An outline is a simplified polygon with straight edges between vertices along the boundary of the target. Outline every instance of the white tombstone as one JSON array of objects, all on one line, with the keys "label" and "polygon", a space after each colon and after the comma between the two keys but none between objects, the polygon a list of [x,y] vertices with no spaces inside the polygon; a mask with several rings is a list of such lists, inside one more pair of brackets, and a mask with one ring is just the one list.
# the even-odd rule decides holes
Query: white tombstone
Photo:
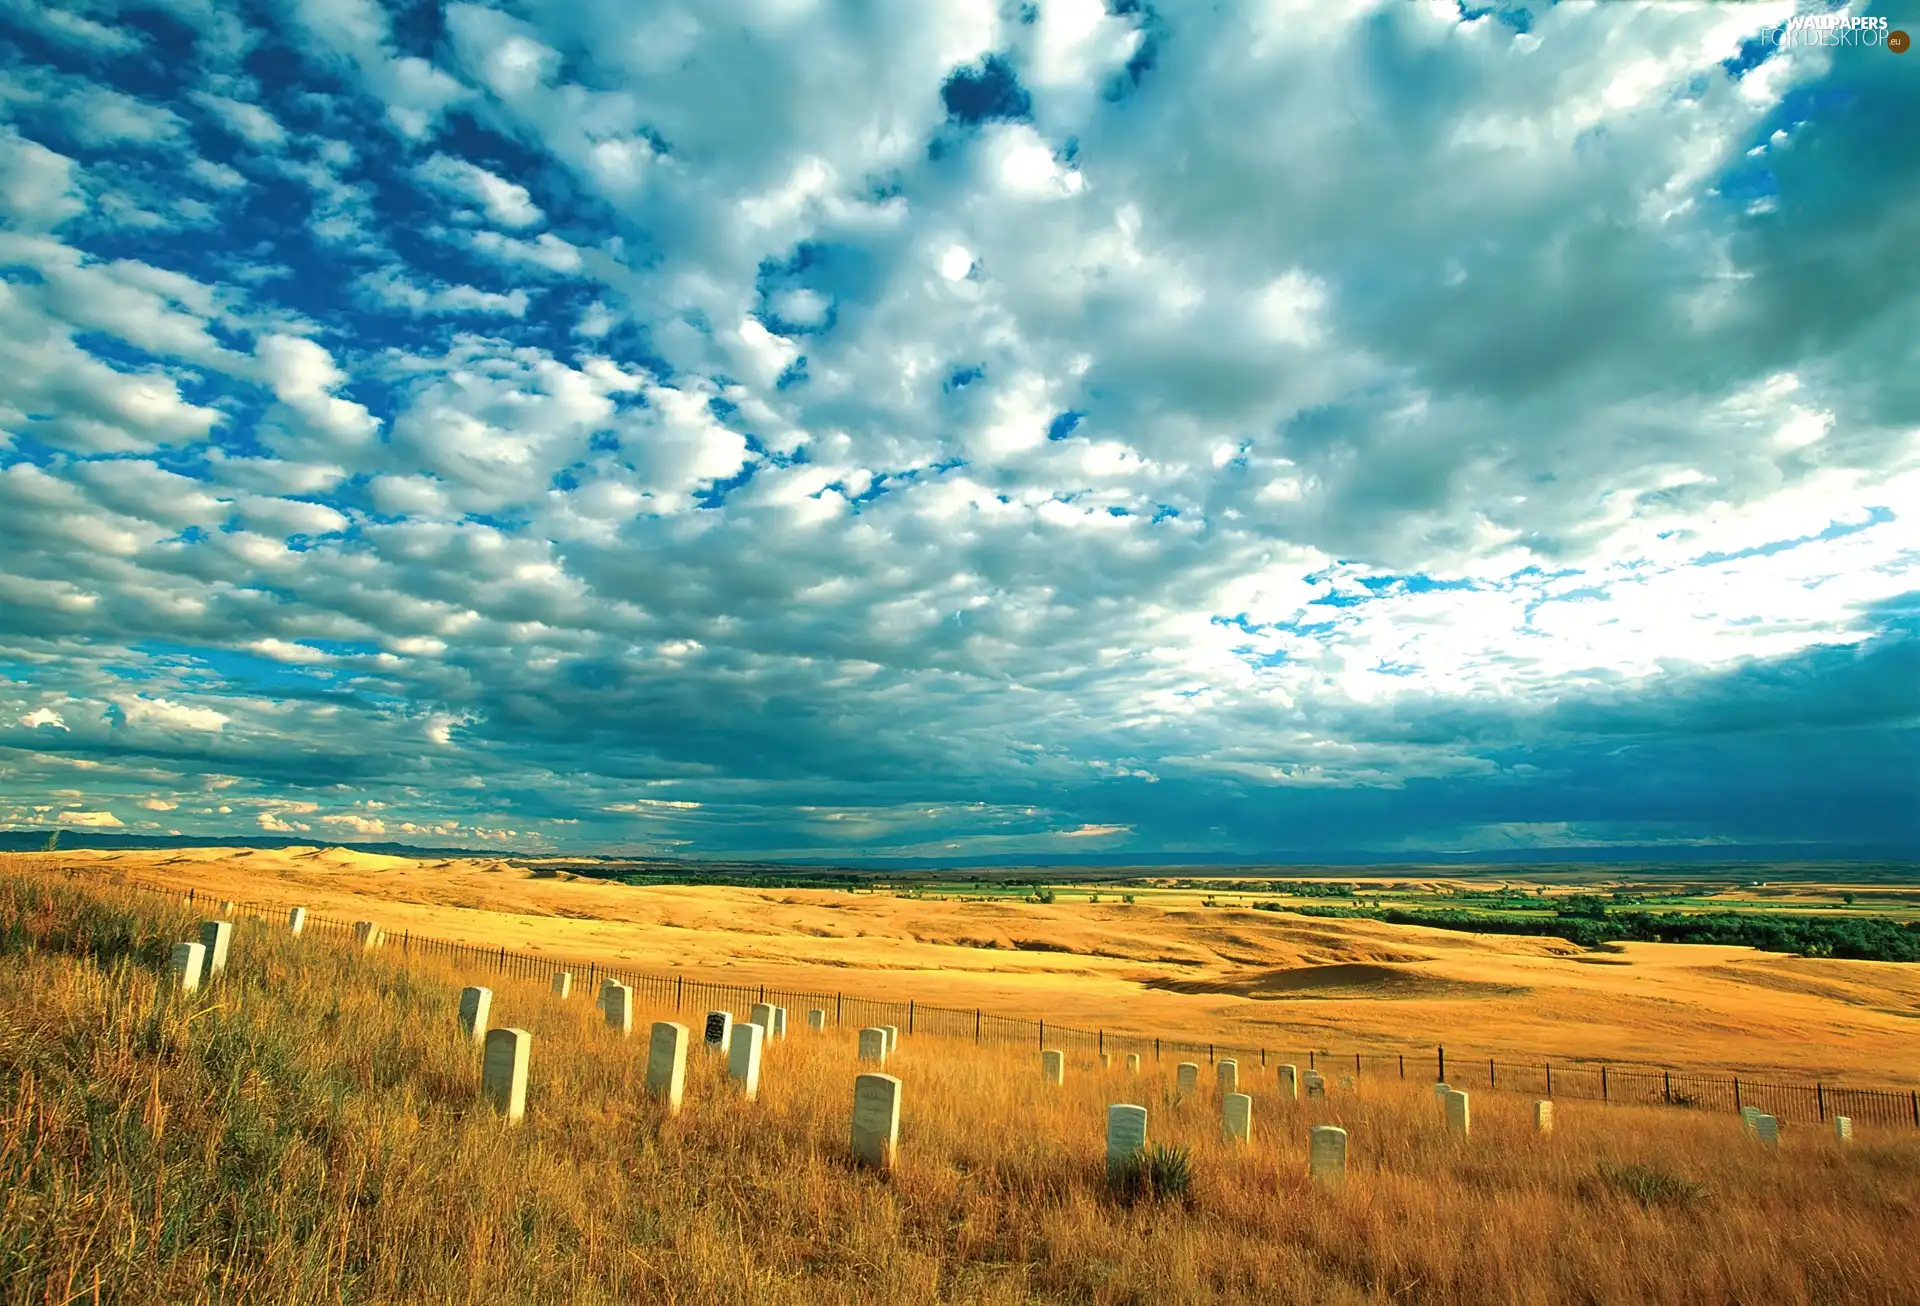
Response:
[{"label": "white tombstone", "polygon": [[750,1006],[749,1022],[761,1027],[766,1040],[771,1041],[774,1030],[774,1005],[765,1003],[755,1003]]},{"label": "white tombstone", "polygon": [[827,1024],[827,1012],[823,1009],[811,1009],[808,1014],[809,1028],[816,1031],[825,1031]]},{"label": "white tombstone", "polygon": [[860,1030],[858,1036],[858,1059],[862,1061],[872,1061],[884,1064],[887,1059],[887,1043],[885,1029],[877,1027],[868,1027]]},{"label": "white tombstone", "polygon": [[1176,1093],[1181,1096],[1193,1095],[1197,1090],[1199,1068],[1196,1062],[1180,1062],[1176,1068]]},{"label": "white tombstone", "polygon": [[1223,1096],[1238,1092],[1238,1062],[1233,1059],[1223,1059],[1216,1063],[1216,1090]]},{"label": "white tombstone", "polygon": [[1112,1057],[1110,1053],[1100,1052],[1098,1058],[1102,1071],[1110,1071],[1112,1066]]},{"label": "white tombstone", "polygon": [[1324,1099],[1326,1095],[1325,1077],[1315,1070],[1309,1070],[1305,1076],[1305,1086],[1306,1094],[1309,1099]]},{"label": "white tombstone", "polygon": [[200,985],[200,977],[205,965],[205,946],[198,942],[183,942],[172,946],[169,960],[170,970],[178,990],[183,993],[192,993],[197,991]]},{"label": "white tombstone", "polygon": [[897,1049],[899,1038],[899,1029],[895,1026],[888,1025],[879,1027],[886,1031],[887,1041],[887,1052],[890,1059]]},{"label": "white tombstone", "polygon": [[570,997],[573,980],[571,972],[558,972],[553,977],[551,983],[551,990],[553,995],[564,1000]]},{"label": "white tombstone", "polygon": [[237,903],[230,900],[221,902],[221,910],[223,915],[230,916],[234,915],[237,910]]},{"label": "white tombstone", "polygon": [[614,981],[602,993],[602,1007],[606,1024],[620,1033],[623,1037],[631,1035],[633,1023],[633,999],[631,987]]},{"label": "white tombstone", "polygon": [[1331,1187],[1342,1186],[1346,1177],[1347,1133],[1345,1129],[1337,1126],[1323,1125],[1309,1129],[1309,1172],[1312,1179]]},{"label": "white tombstone", "polygon": [[1537,1100],[1534,1104],[1534,1126],[1537,1133],[1542,1135],[1551,1134],[1554,1126],[1554,1109],[1552,1100]]},{"label": "white tombstone", "polygon": [[1756,1107],[1744,1106],[1740,1111],[1743,1131],[1748,1137],[1756,1136],[1757,1121],[1761,1113]]},{"label": "white tombstone", "polygon": [[476,1044],[482,1043],[486,1037],[493,993],[490,988],[479,986],[470,986],[463,989],[459,1000],[458,1015],[460,1024],[470,1041]]},{"label": "white tombstone", "polygon": [[1223,1098],[1223,1135],[1229,1141],[1246,1143],[1251,1141],[1253,1098],[1247,1094],[1234,1092],[1225,1094]]},{"label": "white tombstone", "polygon": [[[900,1110],[901,1082],[897,1077],[876,1073],[864,1073],[857,1076],[855,1084],[851,1132],[851,1150],[857,1162],[882,1169],[891,1169],[896,1154]],[[880,1049],[881,1057],[885,1055],[884,1042]]]},{"label": "white tombstone", "polygon": [[225,921],[204,921],[200,928],[200,941],[205,950],[201,980],[203,984],[210,982],[224,972],[227,964],[233,931],[233,923]]},{"label": "white tombstone", "polygon": [[678,1115],[683,1097],[689,1030],[684,1024],[662,1021],[652,1024],[645,1082],[646,1090],[662,1102],[668,1116]]},{"label": "white tombstone", "polygon": [[603,977],[599,993],[596,999],[596,1005],[602,1009],[606,1008],[608,996],[618,985],[618,981],[611,977]]},{"label": "white tombstone", "polygon": [[1770,1114],[1759,1114],[1755,1121],[1755,1134],[1759,1141],[1769,1147],[1778,1148],[1780,1135],[1778,1118]]},{"label": "white tombstone", "polygon": [[1141,1068],[1141,1058],[1139,1053],[1127,1054],[1125,1061],[1126,1073],[1130,1075],[1139,1075]]},{"label": "white tombstone", "polygon": [[1853,1138],[1853,1130],[1851,1118],[1844,1116],[1837,1116],[1833,1118],[1834,1132],[1837,1140],[1843,1143],[1850,1143]]},{"label": "white tombstone", "polygon": [[1451,1089],[1446,1083],[1435,1083],[1434,1088],[1435,1096],[1444,1103],[1447,1096]]},{"label": "white tombstone", "polygon": [[524,1114],[532,1033],[520,1028],[497,1028],[486,1031],[484,1046],[482,1077],[483,1091],[493,1107],[511,1122],[518,1122]]},{"label": "white tombstone", "polygon": [[1468,1092],[1459,1090],[1449,1090],[1446,1097],[1446,1119],[1449,1132],[1465,1137],[1470,1134],[1470,1104]]},{"label": "white tombstone", "polygon": [[1117,1179],[1126,1167],[1146,1146],[1147,1112],[1145,1106],[1130,1104],[1109,1105],[1107,1116],[1106,1152],[1109,1181]]},{"label": "white tombstone", "polygon": [[1051,1084],[1060,1085],[1064,1080],[1064,1052],[1056,1049],[1042,1051],[1042,1064],[1043,1078]]},{"label": "white tombstone", "polygon": [[307,913],[306,908],[297,906],[290,909],[288,921],[290,934],[297,937],[303,933]]},{"label": "white tombstone", "polygon": [[371,952],[378,946],[380,939],[378,928],[372,921],[359,921],[354,924],[354,932],[358,948],[364,952]]},{"label": "white tombstone", "polygon": [[757,1097],[766,1031],[764,1026],[751,1022],[732,1028],[728,1062],[728,1075],[740,1085],[744,1096],[751,1101]]},{"label": "white tombstone", "polygon": [[784,1039],[787,1031],[787,1009],[783,1006],[775,1006],[773,1014],[773,1026],[770,1037],[774,1039]]},{"label": "white tombstone", "polygon": [[1284,1100],[1297,1101],[1299,1096],[1299,1079],[1296,1066],[1292,1064],[1281,1064],[1277,1069],[1278,1092]]},{"label": "white tombstone", "polygon": [[710,1052],[730,1055],[731,1041],[735,1026],[734,1017],[730,1011],[711,1011],[706,1014],[703,1030],[703,1046]]}]

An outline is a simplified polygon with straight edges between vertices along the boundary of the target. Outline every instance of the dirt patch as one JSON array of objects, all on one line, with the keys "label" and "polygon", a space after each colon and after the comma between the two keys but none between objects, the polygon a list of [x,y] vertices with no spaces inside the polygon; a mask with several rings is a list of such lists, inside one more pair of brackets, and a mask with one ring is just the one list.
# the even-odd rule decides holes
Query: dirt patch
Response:
[{"label": "dirt patch", "polygon": [[1523,995],[1531,990],[1524,986],[1442,979],[1371,963],[1337,963],[1323,965],[1287,968],[1222,979],[1156,979],[1147,982],[1147,987],[1185,994],[1225,994],[1263,1000],[1298,1000],[1366,998],[1399,1000],[1444,997],[1487,997]]}]

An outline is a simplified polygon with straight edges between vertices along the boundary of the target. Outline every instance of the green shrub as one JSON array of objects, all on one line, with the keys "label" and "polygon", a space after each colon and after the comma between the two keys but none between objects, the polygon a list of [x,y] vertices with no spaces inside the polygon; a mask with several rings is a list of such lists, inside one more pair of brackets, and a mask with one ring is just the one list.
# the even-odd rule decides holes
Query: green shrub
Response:
[{"label": "green shrub", "polygon": [[1157,1200],[1189,1200],[1193,1176],[1191,1150],[1185,1145],[1152,1144],[1135,1154],[1119,1168],[1114,1177],[1114,1186],[1119,1195],[1126,1201]]}]

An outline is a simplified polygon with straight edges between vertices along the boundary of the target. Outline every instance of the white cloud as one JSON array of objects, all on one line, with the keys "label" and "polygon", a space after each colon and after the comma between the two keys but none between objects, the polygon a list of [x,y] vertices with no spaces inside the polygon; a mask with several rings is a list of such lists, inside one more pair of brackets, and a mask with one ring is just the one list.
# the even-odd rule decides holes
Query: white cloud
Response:
[{"label": "white cloud", "polygon": [[225,129],[251,145],[267,149],[276,149],[287,142],[288,135],[284,127],[265,108],[253,103],[203,91],[189,93],[189,98]]},{"label": "white cloud", "polygon": [[42,707],[19,717],[19,724],[28,728],[35,728],[45,726],[61,730],[68,729],[61,714],[49,708]]},{"label": "white cloud", "polygon": [[68,810],[60,812],[51,823],[60,826],[72,826],[96,828],[123,828],[123,822],[110,811],[96,811]]},{"label": "white cloud", "polygon": [[117,694],[111,700],[119,709],[129,727],[139,728],[178,729],[206,732],[220,732],[231,718],[226,714],[212,708],[179,702],[165,698],[152,698],[142,695]]},{"label": "white cloud", "polygon": [[361,278],[360,284],[380,303],[419,314],[477,313],[521,318],[525,316],[530,301],[526,291],[518,288],[505,293],[484,291],[470,285],[440,285],[423,288],[392,268],[378,273],[369,273]]},{"label": "white cloud", "polygon": [[517,229],[544,222],[544,213],[533,202],[527,189],[469,162],[443,154],[436,154],[416,168],[416,174],[425,182],[451,194],[480,203],[490,221]]}]

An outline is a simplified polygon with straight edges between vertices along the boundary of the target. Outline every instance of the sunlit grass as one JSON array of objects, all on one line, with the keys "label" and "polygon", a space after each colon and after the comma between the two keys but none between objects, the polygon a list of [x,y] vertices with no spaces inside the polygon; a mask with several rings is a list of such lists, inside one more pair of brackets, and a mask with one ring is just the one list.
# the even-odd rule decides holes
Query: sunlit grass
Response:
[{"label": "sunlit grass", "polygon": [[[1043,1083],[1036,1051],[907,1038],[889,1068],[905,1081],[898,1168],[882,1176],[848,1162],[855,1030],[814,1034],[793,1010],[788,1040],[768,1047],[758,1102],[740,1101],[719,1058],[692,1051],[684,1112],[669,1121],[643,1090],[647,1023],[675,1013],[640,1007],[631,1040],[608,1031],[583,984],[563,1003],[541,981],[460,975],[241,920],[228,976],[192,998],[168,991],[165,954],[199,919],[155,900],[8,873],[0,893],[0,1300],[41,1302],[1004,1302],[1405,1301],[1438,1302],[1888,1302],[1920,1300],[1920,1136],[1864,1130],[1849,1150],[1814,1128],[1790,1130],[1776,1155],[1742,1136],[1737,1118],[1561,1102],[1554,1136],[1535,1136],[1527,1098],[1475,1095],[1471,1140],[1449,1138],[1428,1085],[1376,1080],[1322,1102],[1281,1102],[1270,1070],[1242,1069],[1256,1103],[1253,1145],[1224,1143],[1211,1099],[1173,1100],[1171,1060],[1134,1079],[1071,1059],[1064,1088]],[[535,1033],[526,1122],[510,1129],[480,1102],[479,1051],[458,1036],[457,991],[471,981],[495,987],[492,1021]],[[1103,1142],[1106,1104],[1146,1104],[1151,1141],[1187,1146],[1194,1169],[1185,1200],[1120,1201],[1107,1188]],[[1307,1127],[1330,1121],[1350,1130],[1351,1175],[1343,1193],[1322,1192],[1306,1179]],[[677,1015],[698,1035],[700,1010]]]}]

